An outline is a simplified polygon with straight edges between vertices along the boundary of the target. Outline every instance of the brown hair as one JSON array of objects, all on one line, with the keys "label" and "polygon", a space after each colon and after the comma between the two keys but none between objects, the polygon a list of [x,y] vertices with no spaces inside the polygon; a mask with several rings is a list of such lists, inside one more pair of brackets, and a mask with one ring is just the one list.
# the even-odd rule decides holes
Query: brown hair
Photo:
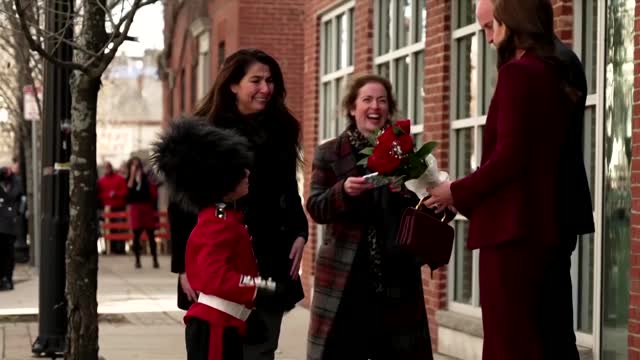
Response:
[{"label": "brown hair", "polygon": [[360,89],[369,83],[377,83],[383,86],[387,94],[388,101],[389,115],[393,116],[397,109],[397,104],[392,91],[392,86],[389,80],[378,75],[371,74],[365,75],[355,78],[350,84],[345,95],[342,100],[342,108],[348,119],[348,128],[353,128],[355,125],[355,118],[350,113],[354,106]]},{"label": "brown hair", "polygon": [[286,91],[282,72],[276,60],[272,57],[263,51],[258,49],[240,49],[225,59],[223,64],[217,75],[214,83],[209,92],[197,107],[193,115],[198,116],[205,117],[216,126],[216,115],[221,114],[237,113],[237,101],[236,94],[231,91],[231,85],[238,84],[247,73],[249,67],[256,63],[260,63],[269,67],[274,87],[273,92],[267,107],[289,112],[285,104]]},{"label": "brown hair", "polygon": [[[526,50],[535,54],[547,63],[552,65],[558,76],[562,78],[561,74],[568,65],[557,56],[555,46],[556,38],[553,23],[554,18],[552,5],[550,0],[494,0],[494,18],[499,23],[505,25],[506,29],[505,39],[497,46],[498,58],[498,68],[513,59],[518,49]],[[569,86],[563,78],[561,85],[568,96],[574,103],[581,95],[579,91]]]},{"label": "brown hair", "polygon": [[517,49],[529,50],[544,58],[551,59],[554,55],[554,44],[555,38],[553,26],[553,11],[552,6],[549,0],[494,0],[494,17],[497,22],[506,26],[507,32],[503,41],[497,46],[498,54],[498,67],[512,59],[515,55]]},{"label": "brown hair", "polygon": [[231,85],[239,83],[253,64],[260,63],[269,67],[271,78],[273,82],[273,92],[265,110],[259,113],[268,116],[270,129],[277,129],[277,131],[271,131],[270,136],[276,137],[282,145],[289,148],[292,155],[298,163],[302,163],[299,140],[300,134],[300,125],[285,104],[286,92],[283,75],[278,62],[264,51],[257,49],[248,48],[239,50],[226,58],[216,77],[214,84],[209,92],[197,107],[194,116],[206,118],[209,123],[224,128],[233,128],[236,124],[230,121],[230,117],[240,116],[237,106],[237,95],[231,91]]}]

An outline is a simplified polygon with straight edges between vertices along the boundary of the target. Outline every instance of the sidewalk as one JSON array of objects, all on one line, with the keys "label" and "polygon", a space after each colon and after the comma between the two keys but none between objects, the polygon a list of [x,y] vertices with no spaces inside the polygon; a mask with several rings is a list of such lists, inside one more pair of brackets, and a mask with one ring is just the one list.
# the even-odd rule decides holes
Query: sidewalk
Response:
[{"label": "sidewalk", "polygon": [[[182,320],[183,312],[178,310],[175,305],[176,297],[177,276],[169,272],[170,257],[160,257],[160,269],[152,269],[150,258],[143,258],[143,268],[139,271],[134,269],[132,256],[101,256],[99,265],[98,292],[98,311],[102,315],[99,330],[100,355],[107,360],[138,359],[181,360],[186,358]],[[38,277],[37,270],[24,265],[19,265],[16,270],[15,279],[16,290],[8,292],[0,292],[0,360],[24,360],[31,359],[31,346],[38,334],[38,326],[36,318],[38,311]],[[297,308],[285,316],[276,360],[304,360],[306,348],[306,335],[310,312],[303,308]]]}]

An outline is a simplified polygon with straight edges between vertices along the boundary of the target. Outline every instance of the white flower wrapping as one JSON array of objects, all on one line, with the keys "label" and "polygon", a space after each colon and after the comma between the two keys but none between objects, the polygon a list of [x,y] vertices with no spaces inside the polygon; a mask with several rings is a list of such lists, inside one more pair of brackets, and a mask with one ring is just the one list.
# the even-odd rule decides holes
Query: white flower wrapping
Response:
[{"label": "white flower wrapping", "polygon": [[417,195],[419,199],[423,199],[429,195],[428,190],[433,188],[444,182],[449,180],[449,174],[444,171],[439,171],[437,164],[437,159],[431,154],[426,156],[425,160],[428,166],[424,173],[419,178],[406,181],[405,186]]}]

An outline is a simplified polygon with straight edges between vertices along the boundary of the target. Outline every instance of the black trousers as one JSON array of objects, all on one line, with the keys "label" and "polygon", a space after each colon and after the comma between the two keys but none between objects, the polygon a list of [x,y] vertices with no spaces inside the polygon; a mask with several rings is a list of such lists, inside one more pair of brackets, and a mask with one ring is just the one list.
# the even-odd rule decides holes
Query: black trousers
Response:
[{"label": "black trousers", "polygon": [[15,242],[16,238],[14,235],[4,234],[0,234],[0,278],[7,278],[11,280],[12,278],[15,265]]},{"label": "black trousers", "polygon": [[133,249],[137,260],[139,260],[142,248],[140,240],[141,234],[142,236],[143,231],[146,232],[150,247],[151,253],[154,259],[158,258],[157,257],[157,246],[154,235],[155,230],[151,229],[136,229],[132,231],[134,235],[133,242]]},{"label": "black trousers", "polygon": [[580,360],[576,344],[576,338],[574,330],[573,315],[572,285],[571,278],[571,254],[575,246],[575,236],[569,236],[566,242],[558,247],[550,250],[550,261],[539,270],[544,271],[544,282],[546,288],[541,300],[542,306],[538,314],[540,318],[543,337],[543,343],[544,359]]},{"label": "black trousers", "polygon": [[[210,336],[210,326],[207,321],[195,318],[192,318],[188,323],[185,330],[185,337],[187,352],[187,360],[208,360]],[[226,328],[223,333],[223,356],[221,360],[243,360],[243,339],[234,328]]]}]

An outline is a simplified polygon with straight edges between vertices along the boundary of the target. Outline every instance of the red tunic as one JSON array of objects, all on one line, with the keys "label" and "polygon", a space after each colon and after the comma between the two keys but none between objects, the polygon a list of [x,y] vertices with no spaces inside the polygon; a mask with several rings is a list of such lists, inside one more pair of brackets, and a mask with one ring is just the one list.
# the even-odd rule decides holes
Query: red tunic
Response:
[{"label": "red tunic", "polygon": [[[214,296],[252,308],[256,289],[253,285],[240,284],[244,275],[254,277],[258,275],[256,260],[253,254],[251,239],[247,230],[242,221],[242,213],[232,210],[224,210],[227,218],[220,218],[216,216],[216,207],[200,210],[197,223],[188,239],[185,257],[185,264],[186,274],[193,289],[198,292]],[[245,322],[230,315],[204,304],[196,302],[190,308],[184,318],[186,324],[190,318],[195,317],[209,322],[210,326],[209,360],[217,360],[222,359],[223,349],[223,329],[229,327],[234,327],[243,333],[245,326]]]}]

